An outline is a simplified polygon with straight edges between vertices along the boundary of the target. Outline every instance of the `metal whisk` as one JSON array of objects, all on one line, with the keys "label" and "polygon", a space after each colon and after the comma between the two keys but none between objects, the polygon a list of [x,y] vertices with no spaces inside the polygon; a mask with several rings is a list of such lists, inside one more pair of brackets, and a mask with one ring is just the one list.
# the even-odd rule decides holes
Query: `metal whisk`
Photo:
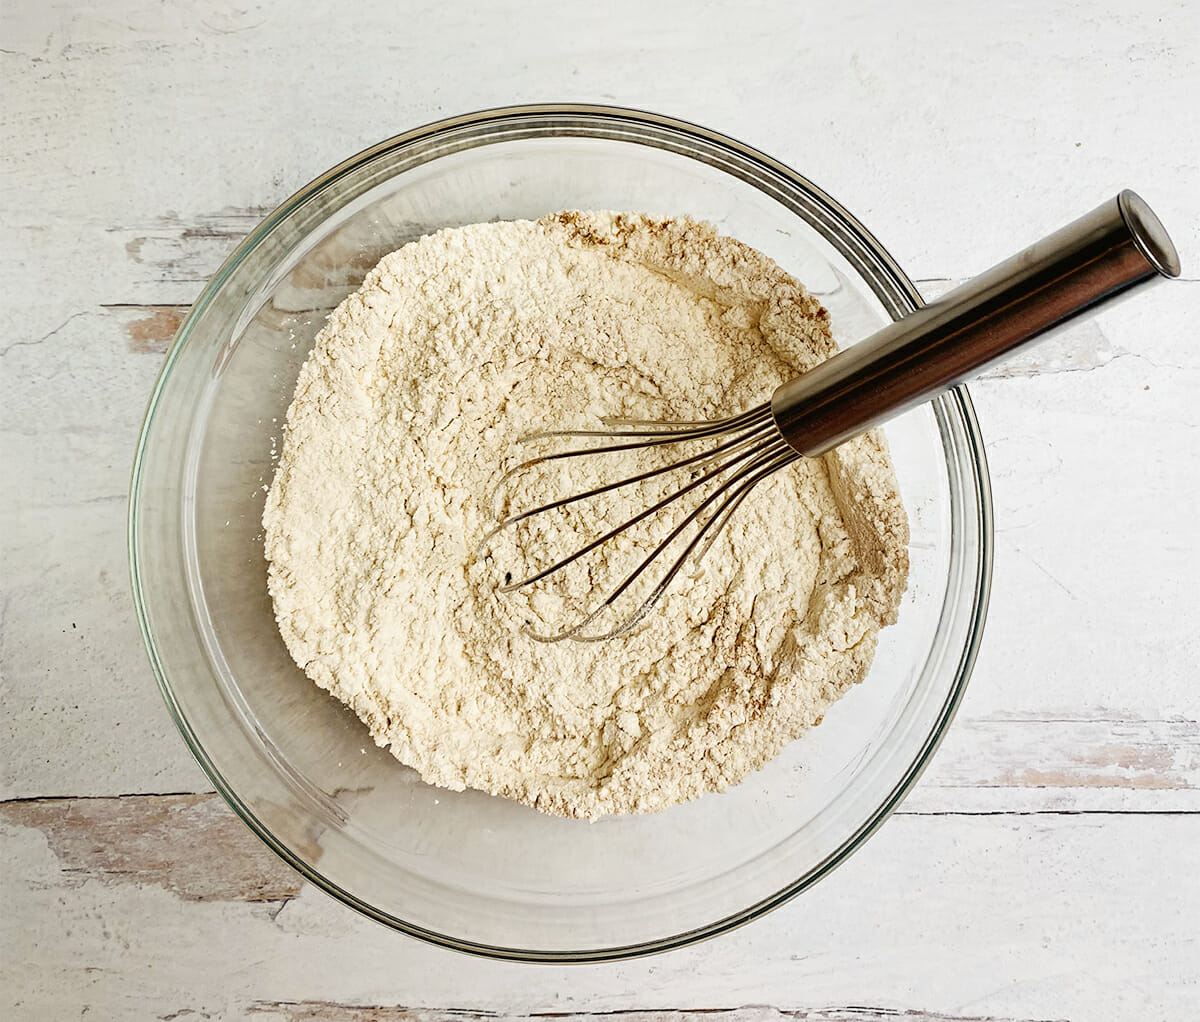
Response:
[{"label": "metal whisk", "polygon": [[[1140,197],[1129,190],[946,295],[778,387],[768,401],[736,416],[705,422],[608,421],[604,430],[551,430],[520,438],[519,443],[569,438],[603,442],[531,458],[505,474],[492,494],[492,508],[498,520],[480,545],[487,550],[500,534],[582,501],[678,472],[689,479],[632,517],[592,538],[585,537],[576,550],[516,577],[506,571],[501,593],[535,586],[641,523],[650,522],[690,493],[698,502],[625,577],[577,621],[552,634],[529,633],[541,641],[602,641],[628,632],[647,614],[685,565],[702,557],[755,485],[802,457],[814,457],[977,374],[980,370],[1077,316],[1144,283],[1180,274],[1179,256],[1159,219]],[[570,494],[500,518],[494,510],[497,495],[533,468],[600,456],[701,442],[706,444],[695,453],[583,492]],[[684,544],[645,598],[613,627],[591,635],[584,631],[650,571],[676,542]]]}]

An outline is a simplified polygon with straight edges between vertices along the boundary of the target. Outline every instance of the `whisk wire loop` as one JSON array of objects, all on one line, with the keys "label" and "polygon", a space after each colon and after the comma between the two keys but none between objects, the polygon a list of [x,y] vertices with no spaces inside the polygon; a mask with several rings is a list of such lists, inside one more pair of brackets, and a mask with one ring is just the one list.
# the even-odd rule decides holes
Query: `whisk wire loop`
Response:
[{"label": "whisk wire loop", "polygon": [[[602,641],[630,631],[655,604],[690,559],[701,560],[739,505],[759,481],[800,456],[780,437],[768,403],[736,415],[702,422],[672,422],[620,419],[606,420],[606,429],[541,431],[520,438],[519,443],[569,438],[588,440],[633,441],[579,447],[528,459],[502,475],[487,501],[494,518],[501,519],[485,535],[480,545],[481,554],[499,534],[531,519],[598,496],[682,470],[703,468],[700,474],[576,550],[519,579],[498,586],[498,592],[507,593],[535,585],[576,562],[695,491],[717,483],[614,589],[576,624],[552,635],[526,630],[533,638],[550,643],[567,638],[583,642]],[[541,465],[580,457],[612,454],[702,440],[719,441],[701,452],[500,518],[496,501],[515,479]],[[697,530],[645,600],[609,630],[592,636],[582,632],[622,597],[687,529]]]},{"label": "whisk wire loop", "polygon": [[[537,515],[571,505],[599,495],[642,482],[686,467],[716,460],[721,454],[729,454],[758,441],[775,430],[768,416],[763,422],[755,421],[747,432],[696,455],[627,477],[505,517],[484,536],[480,546],[485,546],[499,532]],[[542,464],[557,460],[645,449],[645,443],[573,449],[527,460],[505,473],[492,490],[488,501],[493,517],[500,518],[495,506],[497,495],[504,491],[510,481],[525,472]],[[551,436],[613,436],[599,431],[562,431],[554,433],[539,433],[520,438],[518,444]],[[671,443],[703,438],[692,432],[659,443]],[[733,462],[728,462],[715,471],[722,471]]]},{"label": "whisk wire loop", "polygon": [[[618,637],[633,629],[654,607],[689,559],[701,560],[744,499],[759,482],[801,456],[781,441],[764,451],[710,494],[677,525],[609,595],[598,607],[573,626],[551,635],[526,630],[537,641],[554,642],[569,639],[579,642],[599,642]],[[707,508],[725,494],[723,502],[702,521],[697,531],[648,596],[613,628],[600,634],[584,635],[582,631],[615,603],[628,589],[671,545],[685,530],[698,521]]]}]

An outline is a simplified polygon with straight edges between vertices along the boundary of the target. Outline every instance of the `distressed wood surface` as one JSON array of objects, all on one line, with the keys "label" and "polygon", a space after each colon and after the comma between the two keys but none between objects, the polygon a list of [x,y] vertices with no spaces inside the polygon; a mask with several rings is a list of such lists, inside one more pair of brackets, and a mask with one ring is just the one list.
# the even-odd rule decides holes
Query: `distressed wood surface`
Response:
[{"label": "distressed wood surface", "polygon": [[[0,170],[0,790],[0,1017],[439,1021],[460,1018],[742,1022],[1196,1018],[1200,1006],[1200,546],[1200,365],[1194,321],[1200,308],[1200,121],[1190,115],[1200,83],[1200,16],[1193,4],[1154,0],[1118,11],[1099,3],[910,6],[613,2],[607,5],[406,3],[270,5],[120,0],[93,9],[61,1],[15,0],[0,9],[0,80],[5,98]],[[995,579],[987,635],[971,687],[944,747],[898,814],[845,866],[800,899],[733,935],[638,963],[566,969],[485,963],[424,946],[364,921],[303,884],[229,814],[184,749],[155,691],[131,610],[124,540],[129,465],[146,399],[174,331],[210,273],[275,204],[327,167],[378,139],[441,116],[504,103],[557,99],[618,103],[681,116],[730,133],[794,165],[858,213],[931,298],[1124,186],[1137,187],[1164,217],[1180,248],[1187,280],[1113,310],[993,372],[972,387],[989,454],[996,504]]]},{"label": "distressed wood surface", "polygon": [[[772,1007],[749,1006],[732,1009],[683,1009],[651,1011],[631,1010],[605,1012],[603,1017],[618,1022],[876,1022],[881,1019],[902,1019],[911,1022],[1017,1022],[990,1016],[968,1016],[905,1010],[894,1012],[859,1006],[839,1008],[783,1011]],[[251,1016],[281,1022],[307,1022],[311,1020],[331,1020],[335,1022],[432,1022],[446,1018],[443,1013],[386,1006],[354,1006],[309,1001],[305,1002],[257,1002],[248,1009]],[[577,1012],[545,1012],[529,1014],[489,1013],[483,1016],[469,1012],[456,1012],[451,1017],[465,1019],[494,1019],[498,1022],[534,1022],[538,1020],[561,1020],[565,1022],[592,1022],[596,1015]]]},{"label": "distressed wood surface", "polygon": [[[912,1022],[1019,1022],[1011,1017],[953,1015],[912,1010],[895,1011],[859,1006],[820,1009],[784,1010],[759,1005],[727,1009],[705,1009],[629,1010],[605,1012],[602,1017],[617,1022],[877,1022],[888,1019]],[[384,1006],[354,1006],[308,1001],[304,1002],[257,1002],[249,1008],[249,1016],[282,1022],[306,1022],[319,1019],[340,1022],[438,1022],[448,1016],[440,1012]],[[452,1018],[472,1020],[485,1019],[501,1022],[534,1022],[538,1020],[561,1020],[565,1022],[594,1022],[595,1014],[575,1012],[544,1012],[528,1014],[498,1013],[480,1014],[463,1011],[450,1014]]]},{"label": "distressed wood surface", "polygon": [[[858,854],[804,896],[740,931],[664,956],[602,966],[554,967],[475,961],[416,943],[357,917],[295,877],[216,811],[216,795],[108,798],[82,811],[100,824],[87,828],[76,799],[7,804],[0,813],[7,864],[23,878],[9,894],[0,927],[4,945],[25,948],[18,964],[6,956],[8,988],[16,1006],[36,1005],[45,1018],[75,1017],[85,1006],[93,1017],[248,1017],[253,1012],[300,1017],[391,1018],[417,1008],[440,1020],[464,1014],[604,1014],[649,1009],[671,1013],[762,1005],[761,1012],[879,1021],[890,1018],[979,1019],[1185,1018],[1198,993],[1195,973],[1200,887],[1181,883],[1167,899],[1154,896],[1163,877],[1181,878],[1193,872],[1200,814],[1075,813],[897,816]],[[165,823],[176,832],[156,845],[146,837]],[[226,877],[240,845],[239,883]]]}]

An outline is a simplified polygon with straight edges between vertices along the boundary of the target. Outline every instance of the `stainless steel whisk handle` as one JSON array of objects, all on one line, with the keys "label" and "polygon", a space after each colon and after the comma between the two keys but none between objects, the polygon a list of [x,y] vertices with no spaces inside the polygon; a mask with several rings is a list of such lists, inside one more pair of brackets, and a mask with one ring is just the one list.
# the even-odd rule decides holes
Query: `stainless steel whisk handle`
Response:
[{"label": "stainless steel whisk handle", "polygon": [[1125,189],[1115,198],[929,304],[777,388],[771,399],[772,414],[783,438],[802,455],[815,456],[977,374],[982,369],[1081,314],[1143,283],[1180,275],[1179,257],[1163,225],[1147,204],[1133,192]]}]

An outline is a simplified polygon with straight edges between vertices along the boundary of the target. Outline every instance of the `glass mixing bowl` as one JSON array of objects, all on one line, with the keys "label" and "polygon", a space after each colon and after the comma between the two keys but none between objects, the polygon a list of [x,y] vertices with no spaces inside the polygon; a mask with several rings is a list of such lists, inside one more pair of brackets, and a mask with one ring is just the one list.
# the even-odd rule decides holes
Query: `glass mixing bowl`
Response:
[{"label": "glass mixing bowl", "polygon": [[990,576],[991,512],[985,459],[970,400],[961,388],[894,421],[886,428],[911,524],[911,578],[897,625],[884,630],[870,675],[831,709],[823,722],[742,785],[654,815],[582,821],[554,818],[479,792],[454,793],[429,786],[372,742],[358,718],[302,676],[278,636],[266,587],[260,517],[296,375],[328,313],[385,253],[438,228],[490,220],[532,218],[567,207],[693,215],[764,252],[806,284],[830,310],[836,339],[848,346],[920,304],[916,289],[874,238],[828,195],[780,163],[719,134],[659,116],[605,107],[537,106],[488,111],[437,123],[379,144],[329,171],[270,214],[218,271],[179,330],[151,398],[133,469],[129,540],[135,602],[149,656],[166,702],[193,754],[238,816],[283,859],[327,893],[382,923],[437,944],[500,958],[558,961],[613,959],[684,945],[746,922],[808,888],[856,849],[900,802],[934,752],[963,693],[981,636]]}]

